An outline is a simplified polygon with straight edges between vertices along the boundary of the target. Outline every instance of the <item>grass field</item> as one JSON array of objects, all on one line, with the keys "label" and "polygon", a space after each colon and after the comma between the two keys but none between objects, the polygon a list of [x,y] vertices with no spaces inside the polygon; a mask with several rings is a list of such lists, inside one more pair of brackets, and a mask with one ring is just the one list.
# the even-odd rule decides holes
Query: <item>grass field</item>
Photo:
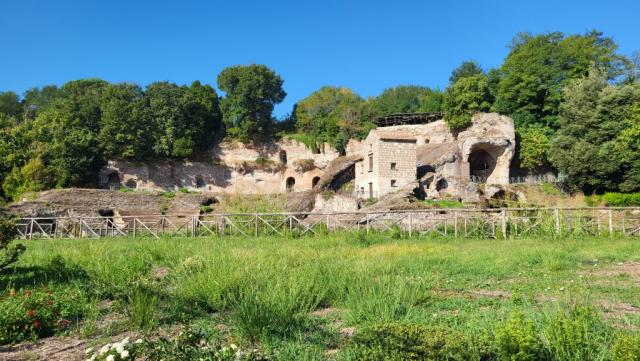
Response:
[{"label": "grass field", "polygon": [[[132,332],[154,341],[164,334],[167,340],[146,342],[147,348],[164,351],[164,360],[179,359],[187,352],[210,352],[201,350],[182,350],[170,339],[177,336],[178,325],[191,325],[186,334],[195,334],[221,350],[230,345],[260,353],[245,352],[246,359],[387,359],[638,360],[623,355],[640,356],[637,332],[640,321],[640,240],[631,238],[536,239],[501,240],[407,239],[377,234],[347,233],[315,238],[208,238],[64,240],[27,241],[28,250],[15,267],[0,274],[0,327],[10,330],[16,317],[10,306],[24,294],[47,294],[57,302],[69,323],[45,333],[40,331],[18,337],[5,330],[0,342],[9,343],[52,334],[88,340],[87,345],[98,345],[120,335]],[[539,356],[526,359],[526,352]]]}]

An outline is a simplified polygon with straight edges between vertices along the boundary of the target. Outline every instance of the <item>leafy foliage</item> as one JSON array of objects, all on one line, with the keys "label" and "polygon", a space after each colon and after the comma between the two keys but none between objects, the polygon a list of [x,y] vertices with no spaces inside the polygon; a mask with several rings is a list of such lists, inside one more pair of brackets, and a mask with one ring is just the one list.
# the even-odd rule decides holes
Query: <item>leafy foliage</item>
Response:
[{"label": "leafy foliage", "polygon": [[496,343],[499,359],[507,361],[535,361],[548,359],[543,343],[536,330],[533,321],[525,319],[521,312],[515,311],[508,320],[497,328],[496,333]]},{"label": "leafy foliage", "polygon": [[445,91],[444,104],[445,119],[450,128],[455,129],[463,128],[471,124],[471,118],[474,113],[490,110],[491,104],[491,96],[486,76],[479,74],[460,78],[457,82],[453,84]]},{"label": "leafy foliage", "polygon": [[17,261],[18,259],[26,249],[26,248],[22,243],[12,244],[18,233],[15,224],[13,216],[4,216],[0,217],[0,270],[4,269]]},{"label": "leafy foliage", "polygon": [[275,125],[272,115],[273,107],[284,100],[286,93],[283,89],[283,79],[273,71],[266,66],[253,64],[248,66],[237,66],[226,68],[218,75],[217,82],[219,89],[226,93],[220,104],[225,124],[229,135],[244,142],[267,139],[274,131]]},{"label": "leafy foliage", "polygon": [[80,310],[74,294],[69,292],[63,294],[44,289],[38,290],[17,292],[12,290],[9,295],[0,301],[0,344],[14,343],[49,336],[68,328],[73,320],[80,316]]},{"label": "leafy foliage", "polygon": [[477,75],[481,75],[484,74],[484,70],[482,68],[477,62],[472,60],[473,61],[465,61],[459,66],[453,70],[449,79],[449,83],[452,84],[456,83],[460,79],[466,77]]},{"label": "leafy foliage", "polygon": [[442,102],[442,93],[437,90],[433,90],[426,87],[410,85],[405,85],[386,89],[378,96],[369,100],[368,109],[369,107],[369,116],[376,117],[394,114],[403,113],[430,112],[437,112],[441,110]]},{"label": "leafy foliage", "polygon": [[323,87],[296,104],[294,114],[298,133],[306,135],[305,144],[314,149],[320,148],[323,143],[328,143],[343,151],[349,139],[353,137],[362,137],[371,127],[363,122],[363,114],[365,107],[365,101],[348,88],[328,87]]},{"label": "leafy foliage", "polygon": [[596,192],[621,190],[627,192],[640,190],[640,184],[638,156],[635,147],[637,140],[628,137],[633,134],[638,119],[637,110],[640,103],[640,84],[632,84],[613,87],[607,84],[604,73],[594,70],[587,78],[576,80],[570,83],[565,90],[559,121],[560,128],[551,144],[553,151],[550,157],[552,164],[567,175],[571,185],[576,188],[581,188],[587,192]]}]

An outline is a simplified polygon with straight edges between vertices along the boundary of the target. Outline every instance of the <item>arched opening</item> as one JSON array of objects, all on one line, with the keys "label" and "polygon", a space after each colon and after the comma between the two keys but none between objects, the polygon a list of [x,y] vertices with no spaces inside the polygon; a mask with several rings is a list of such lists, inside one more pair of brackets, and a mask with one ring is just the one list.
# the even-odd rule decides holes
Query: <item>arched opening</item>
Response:
[{"label": "arched opening", "polygon": [[312,188],[315,188],[319,181],[320,181],[320,177],[318,176],[314,177],[313,176],[312,183]]},{"label": "arched opening", "polygon": [[488,144],[482,144],[473,148],[468,158],[470,174],[470,178],[473,182],[486,183],[488,178],[490,177],[495,169],[497,159],[504,150],[503,148]]},{"label": "arched opening", "polygon": [[279,153],[279,159],[282,164],[285,165],[287,164],[287,154],[285,150],[281,150]]},{"label": "arched opening", "polygon": [[443,178],[443,179],[438,180],[436,184],[436,190],[440,192],[441,191],[445,190],[448,188],[448,184],[447,180]]},{"label": "arched opening", "polygon": [[417,167],[417,178],[420,179],[429,173],[435,173],[435,169],[430,165],[424,165]]},{"label": "arched opening", "polygon": [[121,186],[120,178],[118,174],[115,172],[113,172],[108,175],[107,185],[108,189],[114,190],[118,190]]},{"label": "arched opening", "polygon": [[197,176],[196,177],[196,187],[199,188],[203,188],[205,187],[205,183],[203,177],[204,176],[199,175]]},{"label": "arched opening", "polygon": [[295,179],[292,177],[288,177],[286,180],[286,188],[287,192],[292,192],[294,191],[295,183]]},{"label": "arched opening", "polygon": [[126,187],[132,189],[136,189],[137,187],[137,182],[135,180],[131,179],[129,179],[125,184]]}]

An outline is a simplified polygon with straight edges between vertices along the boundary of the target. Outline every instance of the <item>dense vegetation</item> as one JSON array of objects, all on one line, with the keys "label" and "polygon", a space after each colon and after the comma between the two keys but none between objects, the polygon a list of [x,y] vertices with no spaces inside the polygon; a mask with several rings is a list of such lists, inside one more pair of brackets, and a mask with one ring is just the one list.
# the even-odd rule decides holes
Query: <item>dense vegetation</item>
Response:
[{"label": "dense vegetation", "polygon": [[[637,360],[640,319],[637,310],[639,248],[634,241],[625,238],[565,237],[558,239],[543,237],[512,240],[486,240],[413,237],[395,233],[379,234],[341,233],[323,237],[200,238],[63,240],[27,240],[27,250],[16,264],[0,274],[0,344],[6,344],[55,335],[69,335],[83,339],[98,352],[106,342],[120,341],[102,355],[102,359],[111,352],[145,355],[150,360],[220,359],[341,360]],[[145,340],[142,344],[134,344],[133,331]],[[175,325],[189,325],[178,337]],[[126,333],[132,340],[120,342]],[[234,358],[240,349],[244,358]]]},{"label": "dense vegetation", "polygon": [[0,93],[0,196],[16,199],[25,192],[49,188],[94,184],[98,168],[110,157],[141,159],[157,157],[185,158],[206,152],[215,142],[226,136],[245,142],[258,142],[286,134],[317,150],[326,142],[343,152],[349,139],[365,137],[375,117],[397,113],[426,112],[443,112],[450,128],[463,128],[469,125],[473,112],[495,111],[515,119],[518,143],[515,167],[532,172],[555,169],[567,175],[572,188],[593,192],[615,191],[630,192],[640,190],[640,92],[638,70],[640,55],[630,59],[618,53],[616,43],[593,30],[583,35],[566,35],[556,32],[536,35],[520,34],[516,36],[503,63],[497,68],[486,70],[474,61],[466,61],[451,72],[450,83],[444,91],[411,85],[386,89],[379,96],[366,99],[345,87],[325,86],[298,102],[285,119],[275,120],[271,111],[285,98],[284,79],[264,65],[235,66],[225,69],[217,76],[217,88],[225,93],[221,98],[212,86],[195,82],[188,87],[164,82],[152,83],[144,89],[134,84],[113,84],[97,79],[76,80],[63,85],[31,89],[21,97],[12,92]]}]

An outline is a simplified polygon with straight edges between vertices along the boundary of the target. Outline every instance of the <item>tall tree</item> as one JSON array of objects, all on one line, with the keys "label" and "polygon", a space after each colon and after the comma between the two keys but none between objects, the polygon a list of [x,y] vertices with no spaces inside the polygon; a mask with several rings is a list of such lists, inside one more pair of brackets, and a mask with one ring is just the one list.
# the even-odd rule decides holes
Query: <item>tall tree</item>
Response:
[{"label": "tall tree", "polygon": [[457,82],[448,87],[445,93],[444,102],[445,122],[453,129],[458,129],[466,127],[471,124],[471,118],[474,113],[486,111],[490,109],[492,101],[487,79],[483,74],[477,74],[460,78]]},{"label": "tall tree", "polygon": [[20,117],[22,112],[22,105],[19,97],[16,93],[8,91],[9,92],[0,92],[0,113],[7,117]]},{"label": "tall tree", "polygon": [[286,93],[283,89],[283,79],[272,70],[263,65],[254,64],[247,66],[235,66],[224,69],[218,76],[217,80],[218,88],[226,93],[220,104],[228,135],[245,142],[252,140],[269,138],[275,129],[272,114],[274,106],[284,100]]},{"label": "tall tree", "polygon": [[401,113],[413,113],[421,111],[422,102],[422,98],[428,96],[432,91],[428,88],[420,86],[410,85],[399,86],[385,89],[381,94],[370,101],[371,114],[374,116],[382,116]]},{"label": "tall tree", "polygon": [[614,190],[635,191],[640,190],[640,185],[632,175],[638,172],[633,159],[633,144],[628,144],[628,148],[620,145],[626,139],[625,134],[633,133],[632,127],[635,121],[634,109],[640,105],[640,84],[613,86],[607,83],[607,73],[593,70],[587,78],[575,80],[569,83],[564,92],[564,101],[560,107],[559,129],[551,145],[553,150],[549,155],[552,164],[568,176],[570,184],[576,188],[581,188],[588,193]]},{"label": "tall tree", "polygon": [[466,61],[461,63],[458,67],[453,70],[449,78],[449,83],[453,84],[460,79],[465,77],[477,75],[484,74],[484,71],[480,65],[474,60]]},{"label": "tall tree", "polygon": [[296,104],[294,111],[296,122],[296,127],[299,133],[305,135],[303,141],[309,146],[316,148],[326,142],[342,151],[351,137],[360,137],[367,127],[362,116],[365,103],[363,99],[348,88],[324,86]]},{"label": "tall tree", "polygon": [[602,33],[593,31],[583,35],[565,36],[559,32],[537,35],[521,33],[512,42],[510,52],[499,70],[500,79],[496,92],[495,110],[513,117],[517,125],[523,125],[535,123],[545,125],[555,130],[558,126],[558,114],[563,95],[563,89],[568,81],[586,76],[592,64],[605,72],[607,79],[614,79],[623,73],[627,63],[626,59],[616,53],[617,45],[609,38],[603,37]]}]

